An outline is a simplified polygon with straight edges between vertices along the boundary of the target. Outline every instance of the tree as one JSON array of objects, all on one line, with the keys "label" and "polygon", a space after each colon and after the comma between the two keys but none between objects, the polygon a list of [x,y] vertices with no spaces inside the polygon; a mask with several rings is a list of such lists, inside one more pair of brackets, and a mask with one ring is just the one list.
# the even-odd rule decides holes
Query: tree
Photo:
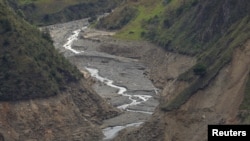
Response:
[{"label": "tree", "polygon": [[206,70],[206,66],[203,64],[198,63],[198,64],[195,65],[193,70],[194,74],[200,76],[204,76],[205,75],[207,71]]}]

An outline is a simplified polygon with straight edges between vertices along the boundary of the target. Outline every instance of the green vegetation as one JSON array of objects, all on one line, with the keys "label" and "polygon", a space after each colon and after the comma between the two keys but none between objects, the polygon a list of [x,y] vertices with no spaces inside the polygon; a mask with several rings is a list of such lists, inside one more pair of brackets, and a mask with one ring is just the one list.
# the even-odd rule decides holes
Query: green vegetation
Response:
[{"label": "green vegetation", "polygon": [[[152,18],[156,17],[161,14],[161,13],[163,10],[163,6],[159,0],[157,1],[153,1],[155,2],[149,5],[138,5],[138,14],[136,18],[118,32],[117,37],[126,39],[135,40],[141,39],[141,34],[144,34],[142,33],[146,31],[145,30],[142,26],[143,23],[148,20]],[[132,31],[132,35],[131,33]]]},{"label": "green vegetation", "polygon": [[123,1],[124,0],[69,0],[59,0],[61,1],[53,0],[8,0],[11,6],[17,11],[21,11],[23,14],[26,20],[34,24],[39,25],[44,25],[53,24],[57,23],[62,22],[84,18],[90,17],[99,14],[103,14],[104,12],[108,12]]},{"label": "green vegetation", "polygon": [[[125,4],[138,8],[138,15],[133,19],[119,31],[116,37],[126,39],[140,39],[142,38],[150,41],[169,51],[176,52],[197,57],[197,65],[181,75],[178,79],[181,81],[186,81],[190,83],[190,87],[187,88],[182,92],[173,100],[167,103],[161,103],[161,108],[166,111],[178,108],[181,105],[185,102],[196,92],[201,89],[204,89],[225,65],[231,61],[232,54],[235,48],[240,46],[250,38],[250,19],[249,15],[250,11],[250,3],[244,0],[202,0],[160,0],[156,1],[150,0],[139,0],[135,2],[130,1]],[[111,21],[116,21],[115,15]]]},{"label": "green vegetation", "polygon": [[0,100],[19,100],[52,96],[57,94],[61,91],[65,89],[67,84],[73,82],[77,82],[82,76],[80,72],[73,66],[61,55],[57,52],[53,46],[53,44],[49,34],[40,32],[38,29],[32,26],[25,21],[19,17],[9,8],[4,0],[0,0],[0,44],[1,48],[0,53]]},{"label": "green vegetation", "polygon": [[[124,7],[123,7],[117,10],[117,12],[111,13],[112,14],[107,17],[102,19],[101,19],[97,25],[95,26],[98,28],[104,28],[110,30],[115,30],[120,29],[136,16],[137,12],[137,9],[133,7],[124,6],[126,7]],[[114,22],[113,19],[114,15],[116,18],[116,19]]]},{"label": "green vegetation", "polygon": [[[52,5],[57,7],[54,8],[58,9],[61,9],[67,6],[77,4],[81,2],[88,2],[91,0],[60,0],[60,4],[58,1],[52,0],[17,0],[17,2],[21,5],[25,5],[35,3],[33,4],[42,5],[40,6],[45,5],[47,6]],[[56,6],[56,2],[59,5],[57,6]],[[52,10],[54,11],[55,11],[57,10]],[[51,10],[53,9],[49,9]]]},{"label": "green vegetation", "polygon": [[58,12],[65,8],[69,6],[75,5],[84,2],[89,2],[89,0],[62,0],[58,1],[52,0],[17,0],[18,4],[22,7],[27,8],[31,7],[35,7],[36,9],[35,11],[37,15],[41,15],[45,13],[48,14],[50,14]]},{"label": "green vegetation", "polygon": [[[119,24],[123,26],[117,26],[114,30],[120,29],[116,35],[115,36],[119,38],[127,39],[132,40],[140,40],[141,38],[141,34],[146,31],[145,30],[142,26],[142,24],[151,18],[160,15],[164,9],[164,5],[162,4],[161,0],[153,0],[155,1],[149,0],[145,0],[133,1],[131,0],[124,4],[118,8],[117,8],[115,12],[110,14],[109,16],[101,20],[102,21],[98,24],[97,28],[102,28],[111,29],[105,25],[109,25],[113,26],[115,20],[116,21],[127,21],[125,22],[121,22],[124,24]],[[127,9],[133,9],[129,11],[131,12],[127,12],[125,17],[124,11],[125,7]]]},{"label": "green vegetation", "polygon": [[250,23],[249,25],[250,18],[247,14],[244,18],[240,19],[234,23],[232,23],[231,27],[228,28],[223,35],[214,35],[217,36],[217,41],[216,39],[212,39],[206,42],[207,46],[206,50],[200,51],[200,54],[197,54],[198,62],[198,64],[202,64],[207,67],[206,68],[206,74],[203,76],[194,76],[194,70],[197,66],[198,65],[195,66],[191,69],[183,74],[178,78],[181,80],[185,80],[190,81],[191,85],[177,96],[174,100],[169,103],[163,103],[161,106],[163,110],[169,110],[178,108],[181,105],[188,100],[189,96],[190,97],[196,92],[201,89],[203,89],[209,84],[211,80],[213,80],[224,65],[230,62],[235,47],[239,47],[240,46],[248,40],[250,36]]},{"label": "green vegetation", "polygon": [[194,67],[193,71],[195,75],[202,76],[204,76],[206,73],[206,69],[207,67],[203,64],[196,64]]}]

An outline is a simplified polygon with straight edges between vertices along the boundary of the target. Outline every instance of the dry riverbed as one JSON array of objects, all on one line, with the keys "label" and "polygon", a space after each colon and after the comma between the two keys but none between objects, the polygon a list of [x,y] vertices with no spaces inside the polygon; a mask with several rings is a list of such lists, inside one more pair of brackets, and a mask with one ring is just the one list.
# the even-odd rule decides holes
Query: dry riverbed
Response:
[{"label": "dry riverbed", "polygon": [[101,31],[89,28],[87,19],[49,26],[48,28],[54,41],[55,47],[84,73],[85,77],[89,77],[92,76],[95,82],[93,85],[94,90],[108,102],[115,107],[119,108],[123,113],[114,118],[105,120],[101,126],[105,135],[104,140],[110,140],[115,136],[117,132],[125,128],[138,127],[151,117],[159,102],[159,98],[161,93],[167,94],[172,93],[175,88],[175,83],[178,76],[195,64],[195,59],[191,57],[185,56],[179,54],[167,52],[161,48],[144,41],[126,41],[117,39],[110,37],[115,33],[111,32]]},{"label": "dry riverbed", "polygon": [[[107,48],[115,45],[123,45],[124,43],[118,44],[120,43],[110,37],[108,37],[115,33],[94,30],[86,27],[88,24],[86,19],[77,21],[49,26],[48,28],[54,41],[55,47],[61,52],[84,73],[88,72],[88,75],[92,75],[95,80],[93,87],[95,91],[109,103],[122,111],[122,114],[114,118],[104,121],[102,126],[104,134],[108,136],[104,140],[108,140],[112,138],[116,132],[124,128],[134,126],[138,126],[150,118],[155,109],[158,104],[158,91],[149,79],[147,75],[148,68],[135,58],[125,57],[111,54],[105,51],[105,45]],[[92,73],[97,70],[96,74]]]}]

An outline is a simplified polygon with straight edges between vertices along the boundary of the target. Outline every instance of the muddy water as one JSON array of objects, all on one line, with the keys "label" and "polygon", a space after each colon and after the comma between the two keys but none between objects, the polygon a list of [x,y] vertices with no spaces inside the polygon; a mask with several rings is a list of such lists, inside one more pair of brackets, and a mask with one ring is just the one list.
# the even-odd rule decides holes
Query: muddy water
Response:
[{"label": "muddy water", "polygon": [[[97,51],[97,48],[102,45],[102,42],[96,40],[96,37],[100,38],[108,32],[97,32],[93,30],[94,34],[92,34],[92,30],[86,27],[88,26],[87,20],[82,20],[64,24],[54,25],[49,27],[55,46],[72,62],[81,70],[87,70],[91,76],[95,78],[96,82],[93,87],[97,93],[105,99],[112,105],[124,112],[120,115],[114,118],[106,120],[102,126],[103,132],[105,136],[103,140],[110,140],[121,130],[128,127],[134,127],[139,126],[150,117],[158,103],[156,89],[148,78],[144,74],[146,67],[135,59],[121,57],[112,55]],[[82,37],[90,37],[88,38],[79,38]]]}]

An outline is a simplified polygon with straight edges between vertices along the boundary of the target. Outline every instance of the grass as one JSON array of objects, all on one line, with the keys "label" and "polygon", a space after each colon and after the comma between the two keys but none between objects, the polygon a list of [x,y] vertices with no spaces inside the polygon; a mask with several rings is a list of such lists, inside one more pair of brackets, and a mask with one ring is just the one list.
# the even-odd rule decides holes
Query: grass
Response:
[{"label": "grass", "polygon": [[[208,49],[203,55],[198,62],[204,64],[208,66],[206,75],[203,77],[199,77],[195,79],[193,78],[196,77],[192,75],[193,68],[181,75],[179,79],[183,79],[186,75],[189,78],[184,78],[187,80],[191,82],[190,86],[179,94],[175,99],[168,103],[162,103],[161,105],[161,109],[165,111],[170,111],[168,110],[176,109],[184,103],[194,94],[199,90],[204,88],[209,85],[212,80],[216,77],[219,72],[225,65],[231,61],[233,52],[236,47],[239,47],[249,39],[250,35],[250,33],[249,16],[247,16],[234,24],[229,28],[228,33],[223,36]],[[249,81],[246,86],[245,95],[246,95],[242,104],[241,108],[249,110],[250,108],[249,104],[250,100],[249,92],[250,88],[250,81]]]},{"label": "grass", "polygon": [[89,2],[91,0],[60,0],[60,2],[59,2],[55,0],[19,0],[20,5],[24,5],[33,4],[37,7],[38,15],[40,15],[44,13],[50,14],[53,13],[57,12],[65,8],[66,7],[73,5],[75,5],[81,3]]},{"label": "grass", "polygon": [[[205,66],[206,74],[198,76],[194,74],[194,68],[192,68],[178,77],[179,81],[188,81],[191,85],[180,93],[171,101],[167,103],[161,103],[160,105],[162,109],[166,111],[179,108],[184,103],[194,94],[200,89],[204,89],[217,75],[224,66],[231,61],[232,55],[235,48],[241,46],[250,36],[250,18],[248,14],[249,12],[249,3],[245,1],[230,1],[225,8],[226,1],[207,0],[203,1],[199,0],[168,0],[168,2],[148,0],[140,0],[135,3],[126,3],[135,6],[139,10],[137,17],[132,20],[119,31],[115,36],[122,39],[137,40],[146,39],[162,47],[167,50],[197,57],[197,63]],[[223,14],[222,10],[226,10],[230,11],[230,14]],[[141,35],[143,32],[143,38]]]},{"label": "grass", "polygon": [[[226,8],[231,11],[230,15],[226,15],[229,20],[222,21],[221,14],[220,10],[222,9],[223,1],[210,0],[205,1],[195,0],[172,0],[168,3],[164,5],[161,0],[151,4],[152,0],[141,0],[135,4],[133,3],[128,3],[136,5],[139,12],[137,16],[118,32],[115,36],[119,38],[133,40],[142,40],[141,32],[145,32],[145,38],[161,46],[167,50],[181,53],[196,56],[199,64],[206,66],[206,74],[203,76],[197,76],[193,73],[194,67],[180,76],[179,80],[189,81],[190,87],[179,93],[177,97],[168,103],[161,103],[161,108],[166,111],[169,110],[176,109],[185,102],[200,89],[204,89],[216,76],[225,65],[230,62],[234,49],[246,41],[250,36],[250,28],[248,12],[246,4],[240,2],[228,3],[232,5]],[[151,21],[156,15],[159,17],[156,23]]]},{"label": "grass", "polygon": [[162,13],[164,9],[164,5],[162,4],[161,0],[156,0],[154,4],[151,5],[151,3],[144,3],[144,5],[139,4],[137,7],[138,11],[138,14],[136,18],[132,20],[129,24],[122,28],[115,36],[116,37],[124,39],[133,40],[138,40],[142,39],[140,34],[146,30],[141,26],[142,24],[142,22],[146,21],[153,17]]},{"label": "grass", "polygon": [[[179,78],[179,80],[185,80],[190,82],[190,86],[182,92],[173,100],[167,103],[161,103],[161,108],[166,111],[179,108],[179,106],[186,102],[188,99],[200,89],[204,89],[217,75],[224,66],[231,61],[232,55],[235,48],[241,46],[250,36],[249,16],[245,4],[238,2],[237,7],[229,7],[231,12],[230,15],[227,15],[230,20],[226,21],[221,21],[221,17],[220,12],[223,2],[217,3],[215,0],[203,2],[198,0],[189,0],[185,1],[179,0],[172,0],[164,6],[159,3],[153,6],[149,7],[142,5],[138,6],[139,11],[137,17],[122,29],[115,37],[126,39],[138,40],[142,38],[140,33],[144,32],[146,33],[145,38],[157,44],[170,51],[175,51],[184,54],[196,56],[198,60],[197,62],[207,67],[205,76],[196,76],[193,72],[193,68],[183,74]],[[150,21],[155,15],[159,16],[160,21],[156,23],[155,22],[151,23]],[[165,28],[164,21],[170,21]],[[197,6],[206,7],[201,10]],[[141,26],[143,21],[147,25],[145,26]],[[245,11],[243,15],[241,11]],[[148,14],[147,11],[151,11]],[[205,19],[204,16],[208,16]]]}]

